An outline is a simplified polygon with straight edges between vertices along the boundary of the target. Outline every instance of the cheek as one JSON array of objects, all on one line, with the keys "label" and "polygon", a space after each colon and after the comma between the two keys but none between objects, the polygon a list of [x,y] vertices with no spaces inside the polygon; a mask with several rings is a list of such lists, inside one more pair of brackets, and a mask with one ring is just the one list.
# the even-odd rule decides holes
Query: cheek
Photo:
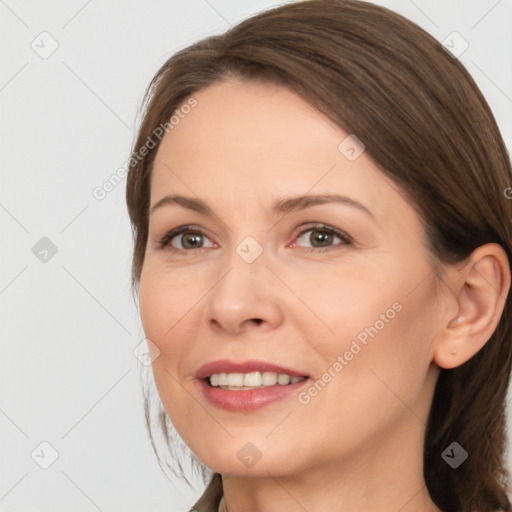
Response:
[{"label": "cheek", "polygon": [[[324,270],[313,275],[297,284],[294,288],[310,311],[307,318],[312,328],[318,329],[320,323],[316,321],[312,313],[319,319],[330,332],[330,336],[339,340],[354,337],[377,322],[378,327],[382,328],[381,314],[393,320],[400,306],[395,304],[401,300],[400,288],[396,284],[396,279],[379,269],[373,269],[367,264],[364,268],[354,266],[338,270],[333,272],[331,267],[328,272]],[[325,333],[329,339],[329,332],[324,328]],[[316,337],[307,337],[312,340]]]},{"label": "cheek", "polygon": [[146,336],[154,342],[163,353],[177,345],[174,341],[172,344],[170,340],[176,339],[176,333],[186,325],[187,316],[193,314],[193,309],[200,296],[200,291],[197,286],[190,285],[191,281],[183,278],[180,273],[163,270],[150,264],[142,271],[139,290],[140,315]]},{"label": "cheek", "polygon": [[143,272],[141,276],[139,288],[139,293],[140,315],[146,337],[150,339],[161,349],[160,345],[160,341],[169,325],[166,320],[166,316],[162,314],[166,307],[166,298],[164,289],[156,278],[156,275],[149,272]]},{"label": "cheek", "polygon": [[198,328],[197,316],[201,310],[201,299],[210,287],[197,271],[184,272],[166,268],[149,258],[140,278],[139,293],[140,315],[145,335],[157,348],[158,356],[151,364],[156,386],[169,414],[176,408],[183,408],[187,401],[187,396],[179,382],[189,378],[192,371],[189,362],[190,356],[194,353],[192,341]]},{"label": "cheek", "polygon": [[[345,379],[344,386],[357,390],[367,404],[367,410],[401,412],[404,403],[414,409],[423,399],[425,382],[431,366],[435,336],[435,295],[427,282],[410,294],[411,288],[400,286],[388,291],[381,290],[374,299],[363,308],[357,308],[358,320],[350,325],[352,330],[342,340],[345,353],[351,359],[344,370]],[[424,414],[418,410],[419,416]]]},{"label": "cheek", "polygon": [[179,343],[180,338],[183,339],[179,332],[183,325],[180,321],[186,311],[181,295],[177,301],[176,296],[177,289],[170,287],[167,279],[163,279],[160,273],[146,271],[141,276],[139,291],[140,317],[145,335],[151,342],[148,346],[155,345],[153,351],[159,355],[155,358],[152,357],[152,368],[157,388],[163,401],[162,393],[166,394],[172,387],[173,380],[169,373],[177,377],[178,362],[183,356],[184,344]]},{"label": "cheek", "polygon": [[[391,382],[400,383],[394,379],[419,380],[421,372],[426,372],[431,362],[433,347],[436,299],[431,279],[423,280],[429,269],[418,268],[418,272],[406,274],[398,267],[389,265],[385,271],[382,266],[376,270],[366,265],[364,275],[355,269],[351,272],[332,274],[330,278],[320,281],[317,276],[303,285],[299,292],[308,298],[307,304],[320,321],[303,322],[304,328],[309,331],[306,337],[310,340],[317,340],[314,347],[327,369],[341,354],[351,368],[348,373],[359,379],[369,375],[369,367],[380,368]],[[324,334],[320,338],[317,333],[320,325]],[[401,370],[396,372],[397,365],[401,365]]]},{"label": "cheek", "polygon": [[[343,431],[349,444],[358,440],[363,441],[369,437],[371,432],[396,424],[411,415],[411,411],[426,422],[427,415],[424,403],[425,383],[431,360],[431,333],[428,329],[429,315],[425,308],[428,302],[428,294],[406,297],[392,291],[386,294],[380,293],[365,303],[346,303],[348,310],[343,313],[344,319],[333,325],[337,335],[331,337],[331,341],[316,345],[317,353],[321,353],[322,373],[316,374],[318,391],[310,388],[300,398],[300,403],[305,405],[302,411],[305,422],[313,423],[312,430],[318,429],[333,435],[333,445],[340,443],[341,450],[346,448],[337,436],[339,431]],[[328,422],[332,427],[326,428]]]},{"label": "cheek", "polygon": [[[191,307],[187,305],[188,300],[183,300],[184,293],[179,291],[187,288],[180,288],[174,276],[171,278],[160,271],[146,267],[141,274],[139,292],[140,316],[145,335],[157,348],[158,357],[153,360],[151,367],[158,393],[169,417],[174,422],[178,413],[182,413],[187,410],[187,396],[179,382],[180,378],[178,372],[186,347],[185,343],[180,344],[179,339],[186,339],[180,331],[185,323],[180,322],[186,312]],[[186,416],[185,421],[190,421]]]}]

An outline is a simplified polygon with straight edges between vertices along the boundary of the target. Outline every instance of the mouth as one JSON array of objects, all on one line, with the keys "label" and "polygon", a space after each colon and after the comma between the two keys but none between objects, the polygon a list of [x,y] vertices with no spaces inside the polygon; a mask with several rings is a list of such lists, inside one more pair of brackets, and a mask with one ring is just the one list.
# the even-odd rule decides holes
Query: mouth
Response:
[{"label": "mouth", "polygon": [[195,375],[204,396],[214,406],[231,411],[250,411],[255,410],[292,396],[310,380],[310,376],[298,370],[291,369],[260,361],[249,361],[238,363],[226,360],[220,360],[202,366]]},{"label": "mouth", "polygon": [[214,373],[205,379],[206,383],[211,387],[217,387],[224,390],[235,391],[261,389],[274,386],[286,386],[298,383],[308,378],[307,376],[292,376],[288,374],[268,371],[262,372],[257,371],[246,373]]}]

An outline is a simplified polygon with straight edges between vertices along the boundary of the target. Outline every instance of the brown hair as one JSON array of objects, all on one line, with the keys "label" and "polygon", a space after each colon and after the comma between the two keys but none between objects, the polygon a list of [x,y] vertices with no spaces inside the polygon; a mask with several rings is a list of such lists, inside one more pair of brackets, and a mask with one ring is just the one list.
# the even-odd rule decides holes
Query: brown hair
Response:
[{"label": "brown hair", "polygon": [[[432,259],[451,265],[463,260],[478,246],[492,241],[501,245],[512,262],[512,203],[503,196],[511,180],[511,164],[494,116],[477,86],[462,64],[448,53],[440,43],[415,24],[382,7],[356,0],[310,0],[276,7],[246,19],[222,35],[208,37],[176,53],[159,70],[146,91],[143,107],[145,112],[133,153],[144,145],[157,127],[165,123],[193,93],[230,76],[279,84],[298,94],[348,133],[354,133],[366,145],[366,152],[386,175],[406,192],[423,223]],[[499,325],[485,346],[464,365],[450,370],[441,369],[426,430],[424,450],[424,477],[432,500],[444,511],[510,510],[507,475],[503,459],[506,438],[505,403],[511,366],[512,344],[512,303],[509,295]],[[138,288],[148,234],[151,170],[158,144],[143,157],[131,160],[127,183],[126,198],[134,236],[132,291]],[[469,453],[468,460],[453,470],[440,455],[455,440]],[[208,511],[221,492],[219,474],[214,474],[208,491],[200,502]],[[168,419],[161,417],[163,427]]]}]

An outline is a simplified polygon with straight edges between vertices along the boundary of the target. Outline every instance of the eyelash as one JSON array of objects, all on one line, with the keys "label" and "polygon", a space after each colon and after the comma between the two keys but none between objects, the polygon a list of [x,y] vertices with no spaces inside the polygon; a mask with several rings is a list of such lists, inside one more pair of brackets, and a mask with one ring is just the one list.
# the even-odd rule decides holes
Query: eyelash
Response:
[{"label": "eyelash", "polygon": [[[296,239],[300,238],[306,233],[310,231],[321,231],[325,233],[334,235],[340,239],[341,243],[336,245],[325,247],[302,247],[309,252],[318,252],[323,253],[341,246],[354,245],[351,237],[345,233],[335,228],[322,224],[315,224],[301,231],[295,238]],[[180,252],[191,251],[194,249],[178,249],[170,245],[171,240],[175,237],[185,233],[199,234],[199,235],[207,237],[207,235],[197,228],[191,225],[185,225],[172,230],[167,233],[157,241],[159,249],[167,248],[173,252],[177,251]]]}]

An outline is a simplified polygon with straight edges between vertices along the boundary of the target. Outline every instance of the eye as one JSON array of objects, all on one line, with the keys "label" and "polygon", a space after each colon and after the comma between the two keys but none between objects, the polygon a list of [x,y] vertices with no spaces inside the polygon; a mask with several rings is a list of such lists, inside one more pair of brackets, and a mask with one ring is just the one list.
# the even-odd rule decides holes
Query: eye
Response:
[{"label": "eye", "polygon": [[179,250],[183,250],[200,249],[206,247],[210,247],[213,245],[205,245],[205,240],[209,240],[207,236],[200,230],[191,226],[183,226],[170,231],[158,241],[159,248],[163,248],[167,246],[172,249]]},{"label": "eye", "polygon": [[[302,240],[310,243],[312,245],[306,248],[312,251],[323,252],[339,246],[348,245],[352,245],[352,240],[349,235],[337,229],[323,225],[316,225],[301,231],[299,235],[291,246],[296,246],[298,241]],[[340,243],[335,243],[337,239]]]},{"label": "eye", "polygon": [[[333,249],[340,246],[352,245],[352,240],[350,236],[340,230],[324,225],[314,225],[302,230],[294,241],[290,246],[297,247],[302,246],[296,242],[304,242],[312,244],[309,247],[305,246],[308,251],[323,252]],[[193,226],[186,225],[177,228],[168,232],[162,238],[158,240],[158,246],[160,249],[167,248],[174,251],[187,251],[211,247],[215,245],[201,230]]]}]

